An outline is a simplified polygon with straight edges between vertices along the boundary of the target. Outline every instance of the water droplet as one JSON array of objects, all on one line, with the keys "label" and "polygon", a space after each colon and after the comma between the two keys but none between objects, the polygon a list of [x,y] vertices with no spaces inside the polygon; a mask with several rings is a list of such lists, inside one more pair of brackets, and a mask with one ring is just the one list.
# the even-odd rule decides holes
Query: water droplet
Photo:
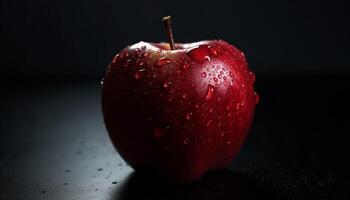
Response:
[{"label": "water droplet", "polygon": [[99,168],[98,171],[102,171],[103,169],[104,168]]},{"label": "water droplet", "polygon": [[145,70],[146,69],[141,69],[137,71],[134,76],[136,80],[137,79],[141,79],[143,75],[143,73]]},{"label": "water droplet", "polygon": [[216,82],[218,82],[218,78],[214,77],[213,76],[213,80]]},{"label": "water droplet", "polygon": [[255,100],[255,104],[257,104],[258,103],[260,99],[259,95],[255,92],[254,91]]},{"label": "water droplet", "polygon": [[176,74],[178,74],[182,73],[181,72],[180,68],[179,70],[178,68],[176,72],[178,73]]},{"label": "water droplet", "polygon": [[231,141],[229,140],[228,139],[227,144],[231,144]]},{"label": "water droplet", "polygon": [[243,88],[246,86],[243,84],[240,86]]},{"label": "water droplet", "polygon": [[104,82],[104,78],[102,78],[100,82],[100,83],[102,86]]},{"label": "water droplet", "polygon": [[201,75],[202,78],[206,78],[207,75],[206,72],[202,72]]},{"label": "water droplet", "polygon": [[209,48],[210,52],[213,57],[218,57],[218,52],[216,48],[211,46],[209,46]]},{"label": "water droplet", "polygon": [[41,193],[44,194],[48,191],[45,190],[42,190]]},{"label": "water droplet", "polygon": [[182,96],[182,98],[185,98],[183,99],[187,98],[188,94],[186,93],[185,92]]},{"label": "water droplet", "polygon": [[123,65],[123,67],[127,67],[131,61],[131,59],[127,59]]},{"label": "water droplet", "polygon": [[186,114],[186,119],[188,120],[192,119],[192,113],[191,112]]},{"label": "water droplet", "polygon": [[220,74],[223,75],[225,73],[222,71],[220,71]]},{"label": "water droplet", "polygon": [[211,120],[209,120],[206,125],[208,127],[210,127],[211,126],[213,121]]},{"label": "water droplet", "polygon": [[183,143],[187,145],[188,144],[190,139],[189,138],[185,138],[183,142]]},{"label": "water droplet", "polygon": [[162,128],[155,128],[153,132],[154,137],[159,138],[165,135],[166,134],[166,130]]},{"label": "water droplet", "polygon": [[209,56],[210,52],[208,48],[206,46],[202,46],[201,44],[201,46],[194,48],[187,52],[188,56],[195,60],[195,61],[199,63],[203,63],[207,61],[210,61],[210,57]]},{"label": "water droplet", "polygon": [[156,78],[158,75],[155,71],[152,76],[154,78]]},{"label": "water droplet", "polygon": [[159,58],[157,62],[157,66],[162,66],[167,64],[171,62],[171,60],[165,57],[160,57],[162,58]]},{"label": "water droplet", "polygon": [[141,49],[142,50],[146,50],[146,46],[142,46]]},{"label": "water droplet", "polygon": [[221,73],[220,75],[219,73],[218,78],[221,79],[222,77]]},{"label": "water droplet", "polygon": [[199,108],[200,104],[198,103],[196,103],[195,106],[195,108]]},{"label": "water droplet", "polygon": [[66,183],[65,181],[64,185],[68,185],[67,181]]},{"label": "water droplet", "polygon": [[225,76],[222,77],[224,78],[222,79],[227,80],[227,77]]},{"label": "water droplet", "polygon": [[214,111],[214,107],[211,107],[209,110],[210,113],[213,113]]},{"label": "water droplet", "polygon": [[230,77],[233,77],[234,75],[231,71],[229,74]]},{"label": "water droplet", "polygon": [[164,89],[165,88],[167,88],[173,83],[169,81],[165,81],[163,84]]},{"label": "water droplet", "polygon": [[64,171],[66,172],[64,173],[68,173],[72,171],[68,169]]},{"label": "water droplet", "polygon": [[205,100],[209,100],[213,97],[214,91],[214,86],[213,86],[209,84],[208,85],[207,90],[205,98]]},{"label": "water droplet", "polygon": [[183,66],[183,69],[188,69],[190,66],[190,64],[186,62],[185,62]]}]

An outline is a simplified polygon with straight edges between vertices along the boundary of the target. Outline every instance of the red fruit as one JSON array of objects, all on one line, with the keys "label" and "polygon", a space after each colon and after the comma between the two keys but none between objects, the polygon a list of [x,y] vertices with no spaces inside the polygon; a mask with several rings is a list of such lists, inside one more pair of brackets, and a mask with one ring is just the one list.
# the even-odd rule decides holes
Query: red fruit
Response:
[{"label": "red fruit", "polygon": [[104,118],[110,137],[119,153],[134,169],[149,168],[156,171],[174,181],[189,182],[197,179],[210,170],[222,169],[228,165],[238,152],[249,130],[253,117],[255,105],[258,101],[258,95],[254,92],[253,83],[256,77],[248,68],[243,53],[231,45],[221,40],[204,41],[188,44],[175,44],[176,50],[170,50],[168,43],[150,43],[140,42],[126,48],[116,55],[109,66],[105,76],[102,91],[102,107]]},{"label": "red fruit", "polygon": [[189,44],[176,44],[177,50],[169,50],[166,43],[154,44],[141,42],[126,48],[115,57],[109,67],[104,79],[102,95],[102,106],[105,122],[112,141],[123,158],[134,168],[149,167],[176,181],[191,181],[197,179],[209,170],[223,168],[230,163],[239,150],[245,138],[253,118],[254,108],[258,98],[253,89],[254,74],[249,71],[243,54],[234,47],[223,41],[205,41]]}]

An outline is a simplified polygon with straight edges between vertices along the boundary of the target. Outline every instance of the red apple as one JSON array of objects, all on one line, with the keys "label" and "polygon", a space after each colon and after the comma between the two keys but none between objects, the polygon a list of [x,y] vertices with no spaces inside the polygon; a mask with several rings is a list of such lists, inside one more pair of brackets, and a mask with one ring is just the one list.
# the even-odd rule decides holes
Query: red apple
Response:
[{"label": "red apple", "polygon": [[243,53],[223,40],[214,40],[183,44],[175,44],[175,50],[170,49],[168,43],[151,43],[141,42],[127,47],[115,56],[108,67],[104,80],[102,90],[102,107],[105,123],[111,139],[120,154],[134,169],[149,168],[158,172],[173,181],[188,182],[198,179],[208,171],[224,168],[230,163],[238,152],[244,140],[251,125],[255,106],[259,99],[253,88],[255,77],[254,73],[249,70]]}]

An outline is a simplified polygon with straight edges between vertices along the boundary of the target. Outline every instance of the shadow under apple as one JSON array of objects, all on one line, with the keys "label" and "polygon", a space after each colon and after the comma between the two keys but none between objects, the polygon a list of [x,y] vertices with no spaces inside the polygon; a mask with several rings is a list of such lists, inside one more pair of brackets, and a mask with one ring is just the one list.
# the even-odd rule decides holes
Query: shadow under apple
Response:
[{"label": "shadow under apple", "polygon": [[160,177],[159,175],[146,171],[133,172],[127,179],[119,190],[114,192],[112,196],[112,200],[120,199],[123,200],[146,199],[158,200],[170,199],[168,200],[177,199],[199,199],[203,200],[208,199],[232,199],[237,200],[270,199],[284,199],[279,192],[273,190],[266,185],[255,180],[254,177],[250,177],[241,173],[230,170],[224,170],[220,171],[210,172],[199,180],[193,183],[183,184],[177,184],[168,182]]}]

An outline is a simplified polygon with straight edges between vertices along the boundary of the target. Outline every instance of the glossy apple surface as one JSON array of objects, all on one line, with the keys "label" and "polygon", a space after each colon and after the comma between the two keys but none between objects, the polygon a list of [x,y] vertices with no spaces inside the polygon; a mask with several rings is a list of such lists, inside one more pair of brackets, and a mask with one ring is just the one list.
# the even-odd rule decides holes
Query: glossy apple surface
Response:
[{"label": "glossy apple surface", "polygon": [[135,169],[148,168],[156,171],[173,181],[188,182],[198,179],[209,170],[221,169],[228,165],[238,152],[249,130],[253,117],[255,106],[259,99],[253,88],[255,77],[254,73],[249,70],[243,53],[223,40],[214,40],[212,41],[204,41],[188,44],[176,44],[176,50],[170,50],[166,43],[149,43],[141,42],[128,47],[116,55],[108,67],[102,86],[102,109],[106,126],[111,139],[121,156]]}]

